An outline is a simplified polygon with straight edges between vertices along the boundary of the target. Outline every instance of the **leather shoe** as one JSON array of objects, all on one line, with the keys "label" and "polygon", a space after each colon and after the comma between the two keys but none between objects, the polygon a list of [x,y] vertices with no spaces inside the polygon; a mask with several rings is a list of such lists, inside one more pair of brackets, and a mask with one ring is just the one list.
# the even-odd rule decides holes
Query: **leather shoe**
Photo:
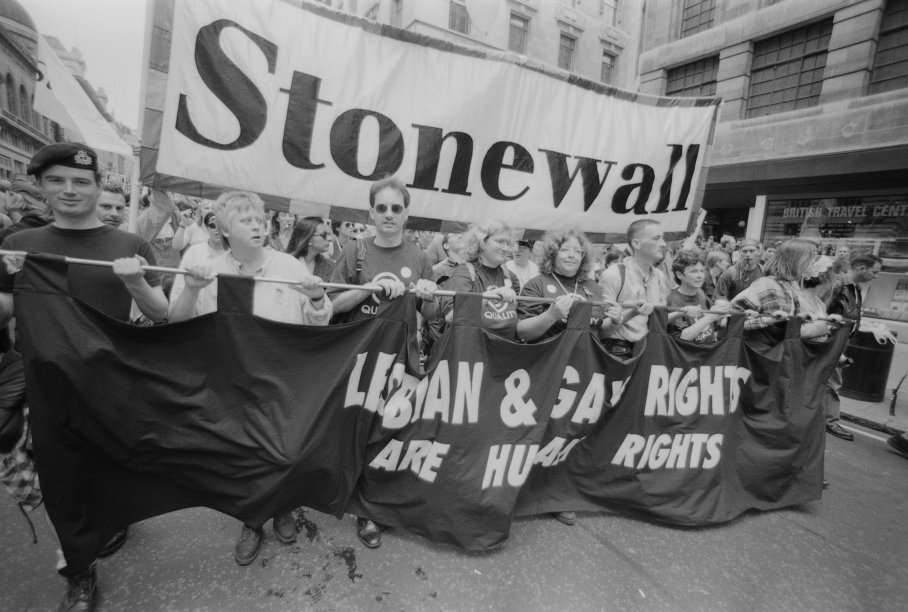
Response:
[{"label": "leather shoe", "polygon": [[360,541],[368,548],[378,548],[381,543],[381,531],[378,525],[371,520],[359,517],[357,517],[357,535]]},{"label": "leather shoe", "polygon": [[98,597],[97,578],[96,568],[93,564],[89,570],[81,574],[67,578],[67,589],[58,607],[58,612],[91,612],[96,609]]},{"label": "leather shoe", "polygon": [[297,533],[296,528],[295,517],[292,510],[285,513],[279,514],[273,517],[273,529],[276,537],[282,544],[291,544],[295,542],[297,538]]},{"label": "leather shoe", "polygon": [[854,441],[854,435],[850,432],[845,429],[837,423],[827,424],[826,427],[827,432],[841,439],[848,441]]},{"label": "leather shoe", "polygon": [[244,524],[237,539],[235,547],[235,560],[238,565],[243,566],[250,564],[255,560],[261,548],[264,533],[262,528],[251,528]]},{"label": "leather shoe", "polygon": [[887,442],[892,448],[906,456],[908,456],[908,434],[903,434],[892,435],[887,440]]},{"label": "leather shoe", "polygon": [[553,513],[553,517],[560,522],[566,525],[571,526],[575,525],[576,519],[576,512],[557,512]]},{"label": "leather shoe", "polygon": [[105,558],[112,555],[120,549],[126,541],[128,533],[128,527],[115,533],[111,539],[107,542],[98,554],[98,558]]}]

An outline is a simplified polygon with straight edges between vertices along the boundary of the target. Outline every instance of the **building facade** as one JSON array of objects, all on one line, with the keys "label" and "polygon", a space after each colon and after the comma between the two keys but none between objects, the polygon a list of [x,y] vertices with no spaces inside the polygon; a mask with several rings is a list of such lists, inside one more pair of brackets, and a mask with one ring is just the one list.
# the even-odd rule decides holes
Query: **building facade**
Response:
[{"label": "building facade", "polygon": [[15,0],[3,0],[0,4],[0,179],[10,181],[17,177],[24,177],[29,159],[39,148],[63,138],[59,126],[32,110],[38,66],[36,61],[37,47],[37,32],[30,16]]},{"label": "building facade", "polygon": [[515,53],[596,81],[627,89],[636,89],[636,69],[644,0],[489,0],[483,3],[484,14],[470,16],[465,0],[322,0],[328,6],[397,27],[464,45]]},{"label": "building facade", "polygon": [[724,99],[715,136],[703,205],[708,210],[706,231],[758,238],[767,243],[798,236],[817,241],[826,254],[845,244],[854,252],[869,251],[884,257],[884,273],[874,284],[864,304],[886,318],[908,320],[908,228],[908,0],[651,0],[647,5],[640,69],[640,91],[660,95],[718,95]]}]

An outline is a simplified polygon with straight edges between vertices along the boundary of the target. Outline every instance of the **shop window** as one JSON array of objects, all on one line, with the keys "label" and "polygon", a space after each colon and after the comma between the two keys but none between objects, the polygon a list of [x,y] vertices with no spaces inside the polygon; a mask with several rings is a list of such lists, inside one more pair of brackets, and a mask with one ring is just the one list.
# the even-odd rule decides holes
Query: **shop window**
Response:
[{"label": "shop window", "polygon": [[666,96],[706,97],[715,95],[719,60],[718,56],[713,56],[669,70],[667,75]]},{"label": "shop window", "polygon": [[451,0],[449,6],[449,28],[454,31],[466,34],[470,34],[470,22],[468,13],[465,4]]},{"label": "shop window", "polygon": [[755,45],[746,113],[746,117],[755,117],[815,106],[819,101],[826,64],[828,44],[832,29],[832,20],[830,19],[759,42]]},{"label": "shop window", "polygon": [[572,70],[574,56],[576,45],[576,39],[573,37],[563,33],[560,35],[558,67],[568,71]]},{"label": "shop window", "polygon": [[715,19],[715,0],[684,0],[681,25],[680,36],[682,38],[689,36],[708,29],[712,26]]},{"label": "shop window", "polygon": [[869,94],[873,94],[908,87],[908,0],[888,0],[884,9],[876,55],[870,78]]},{"label": "shop window", "polygon": [[522,54],[526,54],[526,46],[529,24],[529,20],[518,15],[512,13],[510,18],[509,35],[509,42],[508,46],[509,50]]}]

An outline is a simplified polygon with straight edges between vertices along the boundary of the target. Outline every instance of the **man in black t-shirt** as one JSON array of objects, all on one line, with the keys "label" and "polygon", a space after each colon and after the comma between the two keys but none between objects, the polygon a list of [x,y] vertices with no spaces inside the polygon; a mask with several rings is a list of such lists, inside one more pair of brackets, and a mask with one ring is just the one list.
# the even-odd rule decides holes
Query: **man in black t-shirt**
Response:
[{"label": "man in black t-shirt", "polygon": [[[54,215],[53,223],[44,227],[22,231],[7,237],[0,249],[111,261],[113,268],[78,265],[70,266],[68,280],[71,294],[110,316],[128,321],[133,300],[144,315],[155,321],[163,320],[167,312],[167,301],[161,288],[160,275],[142,270],[142,264],[155,264],[150,246],[143,239],[103,224],[97,217],[97,204],[101,188],[96,153],[87,146],[76,143],[58,143],[41,148],[29,163],[28,173],[34,175]],[[97,580],[94,560],[87,560],[96,541],[86,526],[92,524],[80,500],[64,494],[63,489],[72,490],[73,483],[61,484],[55,472],[54,457],[41,455],[41,435],[52,435],[37,426],[33,431],[37,465],[46,507],[60,541],[68,565],[59,571],[68,579],[67,590],[59,610],[94,610],[97,602]],[[5,266],[0,266],[0,325],[5,325],[14,314],[13,290],[15,279],[24,259],[20,256],[5,256]],[[104,484],[95,482],[89,469],[81,471],[85,481],[77,484],[87,490]],[[34,405],[33,417],[41,416],[47,421],[47,415],[37,415]]]},{"label": "man in black t-shirt", "polygon": [[[422,304],[422,314],[428,318],[434,317],[436,284],[432,280],[432,269],[428,255],[422,249],[404,240],[404,231],[409,213],[410,193],[398,179],[391,177],[373,183],[369,192],[370,219],[375,225],[375,238],[350,239],[333,269],[332,283],[360,285],[368,289],[328,289],[335,314],[346,314],[345,320],[359,320],[372,317],[378,312],[379,292],[392,300],[403,296],[411,285]],[[380,526],[368,519],[357,517],[357,534],[362,543],[369,548],[377,548],[381,542]],[[417,370],[419,350],[416,334],[417,322],[413,320],[411,328],[414,332],[409,339],[409,354],[412,369]]]}]

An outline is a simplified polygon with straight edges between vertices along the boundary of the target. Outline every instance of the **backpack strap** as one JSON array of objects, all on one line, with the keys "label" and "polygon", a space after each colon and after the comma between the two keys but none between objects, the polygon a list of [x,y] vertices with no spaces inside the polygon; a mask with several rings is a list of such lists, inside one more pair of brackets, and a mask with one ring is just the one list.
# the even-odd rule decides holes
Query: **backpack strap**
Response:
[{"label": "backpack strap", "polygon": [[355,268],[354,266],[356,282],[359,282],[360,273],[363,271],[366,248],[364,239],[363,239],[358,236],[353,239],[356,240],[355,261]]},{"label": "backpack strap", "polygon": [[464,262],[470,276],[471,280],[471,281],[475,286],[476,278],[475,269],[471,262],[466,261],[468,262]]},{"label": "backpack strap", "polygon": [[619,289],[614,299],[618,300],[625,284],[626,280],[626,263],[622,260],[617,263],[619,272],[619,280],[620,278]]}]

